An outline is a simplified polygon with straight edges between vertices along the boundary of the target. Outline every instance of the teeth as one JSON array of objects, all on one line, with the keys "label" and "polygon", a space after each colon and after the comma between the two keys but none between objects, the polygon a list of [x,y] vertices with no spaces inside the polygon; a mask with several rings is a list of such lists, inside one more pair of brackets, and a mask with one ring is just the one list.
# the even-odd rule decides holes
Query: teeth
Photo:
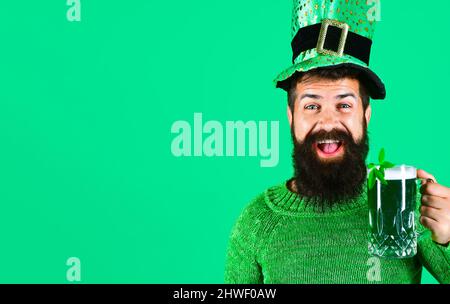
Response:
[{"label": "teeth", "polygon": [[341,141],[335,140],[320,140],[316,142],[319,144],[330,143],[338,143]]}]

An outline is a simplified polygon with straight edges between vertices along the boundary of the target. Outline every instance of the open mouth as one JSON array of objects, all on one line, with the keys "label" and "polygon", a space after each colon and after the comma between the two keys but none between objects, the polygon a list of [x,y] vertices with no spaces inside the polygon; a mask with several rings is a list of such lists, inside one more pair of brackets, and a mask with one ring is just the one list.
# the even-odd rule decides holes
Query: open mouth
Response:
[{"label": "open mouth", "polygon": [[315,147],[319,155],[323,157],[333,157],[339,155],[343,152],[343,148],[344,144],[343,141],[335,140],[320,140],[315,143]]}]

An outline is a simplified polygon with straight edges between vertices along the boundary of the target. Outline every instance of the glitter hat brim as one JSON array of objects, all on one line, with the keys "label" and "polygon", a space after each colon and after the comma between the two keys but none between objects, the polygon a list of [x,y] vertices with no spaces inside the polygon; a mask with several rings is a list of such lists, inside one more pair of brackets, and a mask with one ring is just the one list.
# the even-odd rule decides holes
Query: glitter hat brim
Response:
[{"label": "glitter hat brim", "polygon": [[373,99],[384,99],[386,95],[385,85],[377,74],[372,71],[365,63],[351,56],[347,55],[341,56],[341,57],[324,54],[316,54],[315,57],[294,64],[279,74],[273,81],[276,87],[288,91],[292,77],[300,73],[304,73],[317,68],[335,66],[346,66],[354,68],[362,72],[362,77],[361,81],[363,81],[369,93],[369,96]]}]

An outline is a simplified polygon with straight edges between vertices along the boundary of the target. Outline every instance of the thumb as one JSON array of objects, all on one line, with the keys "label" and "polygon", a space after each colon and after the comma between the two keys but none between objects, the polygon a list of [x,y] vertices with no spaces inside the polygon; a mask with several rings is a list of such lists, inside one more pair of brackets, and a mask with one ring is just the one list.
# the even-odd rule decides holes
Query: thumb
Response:
[{"label": "thumb", "polygon": [[437,182],[434,176],[427,172],[421,169],[417,169],[417,178],[422,179],[422,184],[426,183],[427,178],[428,179],[432,179],[434,183],[438,183]]}]

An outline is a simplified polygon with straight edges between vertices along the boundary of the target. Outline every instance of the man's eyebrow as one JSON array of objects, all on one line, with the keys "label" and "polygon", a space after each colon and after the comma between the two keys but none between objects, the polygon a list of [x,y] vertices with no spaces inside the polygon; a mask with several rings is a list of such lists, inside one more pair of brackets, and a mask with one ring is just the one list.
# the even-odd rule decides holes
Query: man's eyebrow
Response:
[{"label": "man's eyebrow", "polygon": [[356,101],[357,99],[357,98],[355,94],[351,93],[343,93],[345,94],[340,94],[336,96],[336,99],[343,99],[347,97],[353,97]]},{"label": "man's eyebrow", "polygon": [[309,94],[305,93],[307,94],[302,94],[300,98],[300,100],[304,99],[305,98],[320,99],[323,98],[319,95],[313,94]]}]

